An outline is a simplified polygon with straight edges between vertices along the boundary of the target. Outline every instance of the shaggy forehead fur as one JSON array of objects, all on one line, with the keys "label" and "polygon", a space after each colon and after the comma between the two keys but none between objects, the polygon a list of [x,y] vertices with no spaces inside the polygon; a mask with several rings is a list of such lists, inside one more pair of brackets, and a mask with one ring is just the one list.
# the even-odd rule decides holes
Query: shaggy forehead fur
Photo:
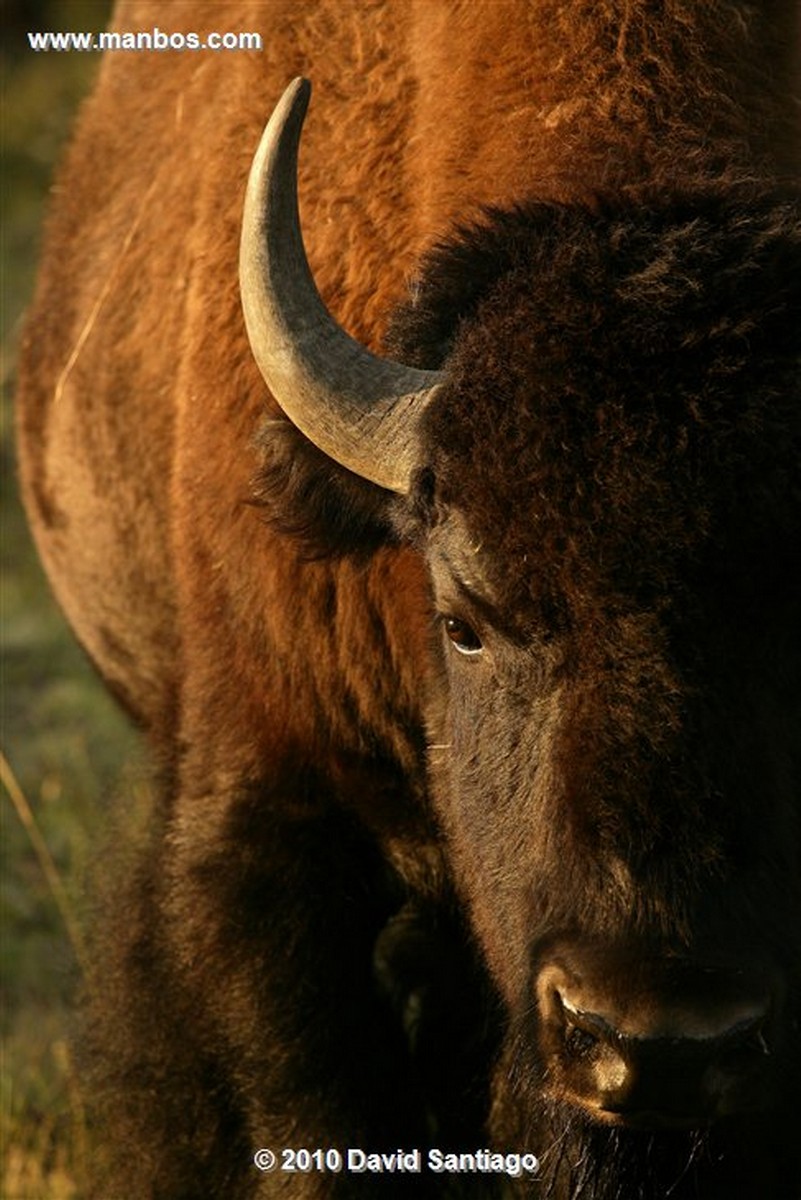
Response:
[{"label": "shaggy forehead fur", "polygon": [[426,421],[426,462],[433,470],[438,504],[459,508],[473,537],[489,554],[502,595],[519,604],[532,579],[541,596],[543,575],[563,595],[598,592],[639,597],[663,593],[701,557],[717,571],[747,579],[754,570],[785,570],[798,542],[800,437],[797,332],[801,318],[801,239],[798,202],[769,195],[730,199],[707,195],[658,204],[638,196],[631,203],[584,208],[534,204],[509,213],[490,213],[487,223],[437,251],[427,264],[413,303],[397,318],[393,348],[427,367],[446,363],[450,382]]}]

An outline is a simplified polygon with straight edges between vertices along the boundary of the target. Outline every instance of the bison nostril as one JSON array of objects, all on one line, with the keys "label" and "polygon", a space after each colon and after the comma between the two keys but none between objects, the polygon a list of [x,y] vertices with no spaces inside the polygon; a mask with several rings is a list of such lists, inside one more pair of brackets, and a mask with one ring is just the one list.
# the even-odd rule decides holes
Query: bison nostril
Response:
[{"label": "bison nostril", "polygon": [[565,1045],[568,1054],[574,1059],[583,1060],[590,1058],[599,1046],[599,1038],[585,1029],[575,1026],[566,1030]]},{"label": "bison nostril", "polygon": [[746,1022],[730,1031],[718,1040],[717,1051],[712,1053],[711,1062],[704,1079],[706,1089],[716,1100],[719,1107],[726,1108],[732,1095],[742,1092],[755,1096],[759,1089],[760,1081],[771,1070],[767,1061],[772,1053],[765,1036],[764,1021],[758,1020]]},{"label": "bison nostril", "polygon": [[616,1031],[601,1016],[576,1008],[557,990],[556,994],[561,1012],[565,1050],[574,1059],[585,1060],[600,1050],[606,1043],[614,1043],[616,1039]]},{"label": "bison nostril", "polygon": [[766,1039],[764,1029],[764,1019],[759,1019],[744,1023],[742,1027],[732,1031],[731,1038],[732,1048],[748,1052],[757,1053],[764,1056],[769,1056],[771,1051]]},{"label": "bison nostril", "polygon": [[[718,1065],[734,1071],[748,1069],[753,1064],[760,1062],[772,1054],[765,1036],[764,1018],[743,1022],[717,1039],[717,1052],[714,1056]],[[714,1042],[709,1044],[714,1047]]]}]

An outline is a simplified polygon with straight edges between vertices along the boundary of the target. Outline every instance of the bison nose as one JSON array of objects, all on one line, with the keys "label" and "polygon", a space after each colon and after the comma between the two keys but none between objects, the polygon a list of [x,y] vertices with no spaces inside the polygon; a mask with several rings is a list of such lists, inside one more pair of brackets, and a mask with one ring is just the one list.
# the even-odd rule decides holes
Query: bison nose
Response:
[{"label": "bison nose", "polygon": [[538,988],[542,1044],[549,1090],[555,1097],[572,1104],[602,1123],[642,1128],[697,1127],[729,1115],[760,1108],[767,1104],[772,1071],[770,1002],[767,997],[738,995],[723,999],[719,994],[712,1003],[673,992],[649,994],[640,981],[634,997],[628,996],[626,1004],[599,1003],[599,989],[580,985],[559,971],[546,973]]},{"label": "bison nose", "polygon": [[603,1121],[647,1127],[690,1126],[707,1123],[721,1116],[753,1107],[763,1084],[769,1051],[764,1032],[765,1014],[737,1022],[732,1027],[710,1037],[642,1036],[622,1033],[599,1014],[577,1010],[562,997],[562,1068],[571,1099]]}]

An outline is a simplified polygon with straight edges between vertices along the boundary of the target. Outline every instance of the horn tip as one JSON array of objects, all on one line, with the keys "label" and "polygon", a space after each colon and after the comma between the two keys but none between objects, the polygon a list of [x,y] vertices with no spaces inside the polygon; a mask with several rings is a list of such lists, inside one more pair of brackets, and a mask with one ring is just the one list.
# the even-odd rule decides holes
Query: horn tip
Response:
[{"label": "horn tip", "polygon": [[284,95],[287,99],[291,99],[292,103],[301,102],[305,105],[307,105],[311,96],[312,84],[309,78],[301,75],[294,77],[286,89]]}]

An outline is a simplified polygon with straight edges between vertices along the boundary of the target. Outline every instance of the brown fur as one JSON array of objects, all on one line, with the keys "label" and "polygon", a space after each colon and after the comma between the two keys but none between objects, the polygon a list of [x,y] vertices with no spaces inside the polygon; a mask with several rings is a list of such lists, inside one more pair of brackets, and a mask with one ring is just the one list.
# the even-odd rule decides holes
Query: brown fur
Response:
[{"label": "brown fur", "polygon": [[[146,731],[165,777],[151,838],[103,942],[106,989],[89,1009],[120,1165],[99,1194],[138,1197],[445,1195],[440,1178],[257,1175],[249,1157],[259,1145],[385,1149],[443,1141],[545,1152],[551,1195],[656,1199],[680,1177],[675,1196],[719,1200],[752,1171],[790,1200],[800,1177],[787,1152],[798,1127],[773,1115],[696,1156],[686,1136],[649,1143],[590,1129],[544,1098],[527,986],[540,947],[565,928],[769,956],[798,1004],[797,576],[787,549],[798,545],[797,216],[798,132],[789,96],[797,73],[797,4],[627,0],[519,3],[281,1],[198,7],[182,0],[169,6],[171,29],[259,30],[264,52],[108,55],[62,171],[21,365],[20,438],[23,486],[34,532],[59,601],[104,677]],[[330,309],[363,343],[449,370],[449,388],[432,415],[412,502],[394,504],[326,462],[283,422],[252,361],[240,312],[235,268],[244,181],[262,125],[289,78],[302,72],[316,85],[301,152],[302,223],[312,268]],[[494,679],[452,673],[433,616],[455,600],[445,561],[493,597]],[[165,27],[164,6],[125,2],[114,16],[117,29]],[[459,1177],[456,1195],[500,1195],[494,1180]],[[798,1066],[797,1034],[786,1038],[787,1061]],[[408,1017],[423,994],[421,1029]],[[786,1109],[790,1071],[776,1091]]]}]

